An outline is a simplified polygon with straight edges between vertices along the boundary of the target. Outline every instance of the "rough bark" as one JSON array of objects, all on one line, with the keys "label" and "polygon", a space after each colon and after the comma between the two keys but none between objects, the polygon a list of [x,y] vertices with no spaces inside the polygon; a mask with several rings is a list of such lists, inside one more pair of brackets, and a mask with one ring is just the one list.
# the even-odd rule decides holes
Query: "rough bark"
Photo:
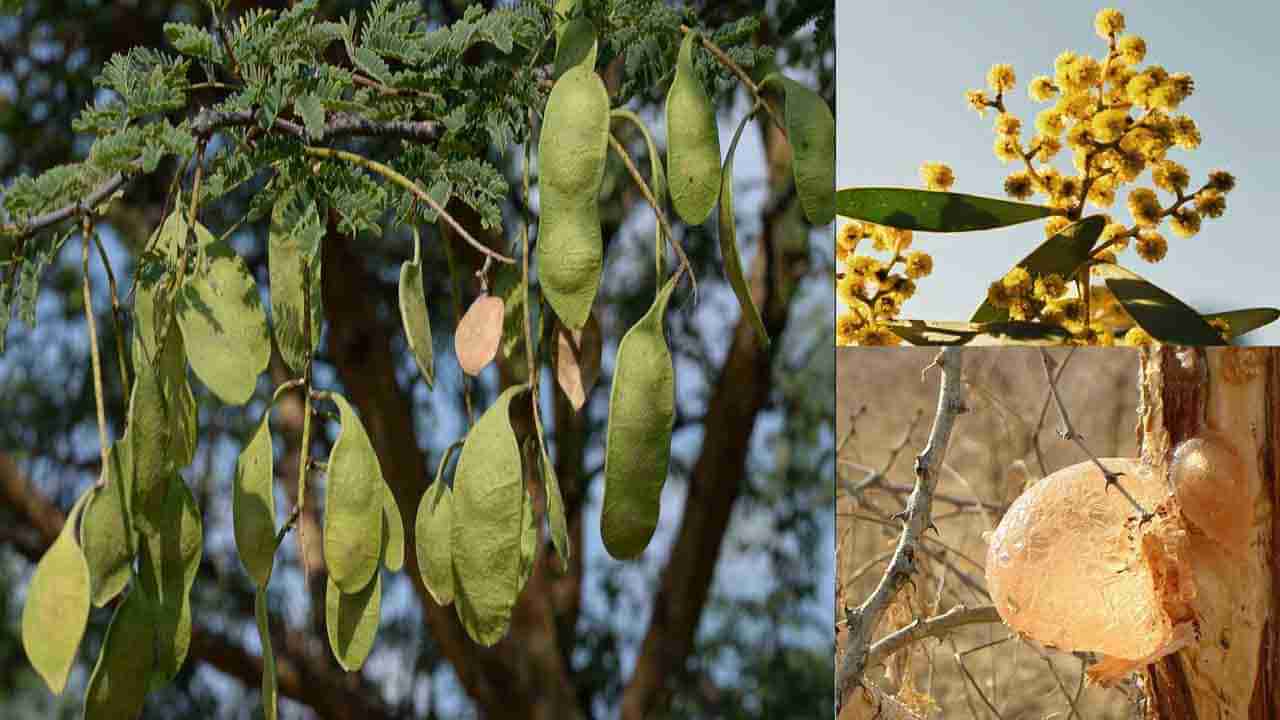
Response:
[{"label": "rough bark", "polygon": [[1165,472],[1174,463],[1175,451],[1182,442],[1216,433],[1232,443],[1242,458],[1246,492],[1233,519],[1248,524],[1248,545],[1243,553],[1226,552],[1193,524],[1190,528],[1190,569],[1195,582],[1199,640],[1191,646],[1148,666],[1144,672],[1146,716],[1149,720],[1268,719],[1280,717],[1280,690],[1275,682],[1280,661],[1277,639],[1277,604],[1272,588],[1277,569],[1277,527],[1272,514],[1280,492],[1276,450],[1280,437],[1280,353],[1273,349],[1238,348],[1186,349],[1164,347],[1144,353],[1141,372],[1141,410],[1138,430],[1144,463]]}]

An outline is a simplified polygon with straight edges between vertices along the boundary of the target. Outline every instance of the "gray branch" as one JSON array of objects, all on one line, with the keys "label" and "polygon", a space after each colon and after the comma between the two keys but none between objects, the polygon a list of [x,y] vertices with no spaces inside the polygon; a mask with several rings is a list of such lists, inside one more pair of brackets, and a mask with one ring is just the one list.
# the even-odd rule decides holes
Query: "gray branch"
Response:
[{"label": "gray branch", "polygon": [[868,663],[872,632],[897,593],[910,579],[916,568],[915,559],[923,534],[933,526],[931,508],[937,473],[944,459],[956,418],[965,411],[961,347],[954,346],[943,349],[935,362],[941,369],[942,379],[934,422],[925,449],[917,456],[915,466],[916,482],[902,515],[905,521],[894,555],[875,590],[860,607],[846,610],[848,622],[848,640],[845,653],[838,664],[836,682],[836,698],[837,712],[854,689],[859,686]]},{"label": "gray branch", "polygon": [[908,625],[872,644],[869,649],[866,665],[871,666],[875,665],[911,644],[930,637],[939,637],[957,628],[973,624],[1002,622],[994,605],[985,605],[973,608],[958,605],[941,614],[924,620],[917,619]]}]

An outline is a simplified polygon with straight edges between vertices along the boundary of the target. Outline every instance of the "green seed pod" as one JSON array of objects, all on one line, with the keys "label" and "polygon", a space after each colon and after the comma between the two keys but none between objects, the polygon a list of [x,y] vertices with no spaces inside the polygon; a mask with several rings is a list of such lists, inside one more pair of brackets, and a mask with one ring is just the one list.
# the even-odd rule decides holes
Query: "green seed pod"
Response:
[{"label": "green seed pod", "polygon": [[521,519],[520,554],[520,572],[519,589],[523,590],[533,572],[536,560],[538,531],[533,510],[533,501],[527,489],[522,493],[523,499]]},{"label": "green seed pod", "polygon": [[812,224],[820,226],[830,224],[835,218],[835,120],[827,103],[813,90],[791,79],[775,75],[780,81],[786,94],[785,120],[789,139],[793,152],[792,164],[797,191],[805,216]]},{"label": "green seed pod", "polygon": [[135,588],[127,593],[113,615],[86,690],[84,708],[84,720],[117,720],[135,718],[141,713],[146,696],[148,679],[155,662],[154,638],[156,633],[155,618],[151,605],[143,593]]},{"label": "green seed pod", "polygon": [[382,553],[385,567],[392,572],[397,572],[403,567],[405,546],[404,525],[395,497],[388,485],[383,484],[383,517],[384,533]]},{"label": "green seed pod", "polygon": [[679,275],[668,280],[648,312],[628,331],[619,344],[610,400],[606,445],[605,490],[600,531],[606,548],[614,558],[627,559],[638,556],[649,543],[658,522],[662,489],[666,481],[675,411],[674,369],[664,330],[665,311]]},{"label": "green seed pod", "polygon": [[537,248],[539,275],[545,295],[557,315],[570,327],[577,330],[585,323],[599,288],[603,257],[598,197],[604,177],[609,135],[609,97],[603,82],[592,68],[580,65],[569,70],[555,83],[546,107],[539,142],[541,222]]},{"label": "green seed pod", "polygon": [[498,642],[507,632],[513,607],[520,588],[522,516],[525,495],[521,451],[511,423],[511,404],[515,397],[528,391],[528,386],[513,386],[506,389],[476,423],[466,437],[458,462],[453,489],[452,547],[455,576],[455,603],[464,626],[471,637],[480,644],[490,646]]},{"label": "green seed pod", "polygon": [[572,548],[568,533],[564,504],[555,469],[543,445],[540,449],[543,480],[546,496],[546,506],[552,542],[561,561],[563,569],[567,570]]},{"label": "green seed pod", "polygon": [[753,116],[754,112],[744,117],[736,130],[726,158],[722,179],[719,219],[719,234],[722,257],[726,276],[738,300],[743,313],[749,320],[762,347],[768,348],[770,342],[763,320],[751,294],[751,290],[743,269],[736,241],[736,222],[733,195],[733,165],[735,152],[744,129]]},{"label": "green seed pod", "polygon": [[433,348],[428,309],[426,304],[421,262],[421,245],[418,230],[414,227],[414,251],[413,260],[402,263],[399,280],[399,307],[407,342],[428,388],[433,387],[434,377]]},{"label": "green seed pod", "polygon": [[87,492],[78,501],[68,516],[60,533],[38,563],[29,586],[22,614],[22,637],[23,647],[32,665],[54,694],[60,694],[64,688],[87,623],[91,596],[91,580],[88,565],[76,541],[75,530],[78,515],[89,496]]},{"label": "green seed pod", "polygon": [[696,33],[686,33],[680,49],[675,74],[666,99],[667,168],[670,193],[674,209],[685,222],[696,226],[705,222],[717,200],[721,182],[720,150],[715,108],[694,72],[693,55]]},{"label": "green seed pod", "polygon": [[180,475],[172,474],[168,481],[167,499],[155,530],[141,533],[139,576],[140,586],[152,606],[155,637],[154,671],[149,687],[157,690],[174,678],[184,662],[189,649],[192,623],[190,591],[198,571],[203,549],[203,531],[199,509],[192,494]]},{"label": "green seed pod", "polygon": [[455,594],[452,545],[453,519],[453,494],[451,489],[442,479],[443,470],[448,461],[447,455],[443,459],[435,481],[424,493],[418,509],[415,525],[415,545],[420,572],[425,586],[437,604],[444,606],[453,602]]},{"label": "green seed pod", "polygon": [[243,261],[226,242],[216,240],[203,225],[195,224],[194,231],[208,265],[207,271],[188,278],[177,297],[177,319],[186,345],[200,350],[189,358],[193,370],[209,389],[226,404],[243,405],[252,394],[259,374],[265,369],[271,354],[270,334],[256,285]]},{"label": "green seed pod", "polygon": [[254,434],[239,456],[233,486],[233,512],[234,534],[239,558],[258,589],[266,586],[272,572],[276,545],[276,516],[273,487],[273,458],[268,408]]},{"label": "green seed pod", "polygon": [[261,690],[264,720],[275,720],[278,716],[278,684],[276,667],[269,629],[267,598],[267,589],[265,585],[259,587],[255,595],[255,616],[261,647],[261,652],[263,664]]},{"label": "green seed pod", "polygon": [[104,474],[104,487],[94,491],[84,510],[80,525],[80,543],[90,570],[93,604],[101,608],[124,589],[130,579],[133,556],[129,553],[130,544],[122,500],[128,487],[126,478],[132,478],[132,464],[128,453],[129,444],[127,438],[113,444],[108,454],[108,466]]},{"label": "green seed pod", "polygon": [[380,615],[380,604],[382,592],[382,579],[380,573],[375,572],[365,587],[354,593],[344,593],[330,576],[326,591],[326,625],[329,642],[335,657],[345,671],[354,672],[360,669],[370,653],[376,636]]},{"label": "green seed pod", "polygon": [[385,485],[374,449],[360,420],[345,398],[334,393],[332,397],[340,412],[341,427],[328,461],[323,539],[324,557],[332,579],[345,594],[361,593],[377,570],[381,551],[381,534],[374,529],[381,527],[384,497],[381,487]]}]

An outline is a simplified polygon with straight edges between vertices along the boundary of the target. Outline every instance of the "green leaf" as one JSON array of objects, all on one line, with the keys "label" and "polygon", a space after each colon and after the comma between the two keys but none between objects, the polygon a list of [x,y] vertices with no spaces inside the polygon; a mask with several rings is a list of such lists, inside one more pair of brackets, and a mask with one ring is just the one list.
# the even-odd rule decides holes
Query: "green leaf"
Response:
[{"label": "green leaf", "polygon": [[266,368],[271,352],[270,335],[256,285],[243,261],[226,242],[216,240],[203,225],[196,224],[194,230],[208,264],[207,270],[189,278],[178,294],[177,317],[186,345],[195,350],[188,360],[196,374],[213,393],[227,404],[243,405],[252,395],[259,374]]},{"label": "green leaf", "polygon": [[1231,338],[1235,338],[1274,322],[1280,318],[1280,309],[1272,308],[1250,308],[1225,312],[1207,314],[1203,316],[1206,322],[1217,320],[1225,321],[1228,325]]},{"label": "green leaf", "polygon": [[323,544],[324,557],[332,580],[346,594],[360,593],[377,571],[381,549],[381,534],[373,530],[382,526],[383,494],[381,487],[385,485],[376,454],[360,419],[343,395],[331,394],[339,409],[341,428],[329,456],[327,473]]},{"label": "green leaf", "polygon": [[524,497],[521,453],[510,419],[510,406],[515,397],[528,391],[528,386],[509,386],[476,423],[466,437],[458,462],[453,489],[453,514],[452,541],[456,602],[460,619],[471,638],[484,646],[494,645],[506,634],[519,588],[521,555],[520,546]]},{"label": "green leaf", "polygon": [[255,595],[255,616],[260,641],[263,664],[261,690],[264,720],[275,720],[278,716],[278,689],[277,672],[269,629],[267,598],[267,588],[265,583],[260,585]]},{"label": "green leaf", "polygon": [[677,213],[687,224],[698,225],[705,222],[716,202],[721,183],[720,150],[715,108],[694,71],[693,54],[697,33],[686,33],[680,48],[675,73],[666,100],[667,164],[669,187],[672,203]]},{"label": "green leaf", "polygon": [[155,664],[155,637],[157,630],[152,607],[142,592],[133,587],[126,595],[114,613],[86,690],[84,708],[84,720],[120,720],[138,717],[142,710],[146,695],[148,679]]},{"label": "green leaf", "polygon": [[867,187],[841,189],[836,194],[836,211],[838,215],[882,225],[911,230],[946,233],[990,229],[1008,226],[1048,217],[1058,212],[1049,207],[957,193],[902,188]]},{"label": "green leaf", "polygon": [[399,281],[399,307],[407,342],[422,375],[429,388],[433,387],[434,377],[434,364],[433,347],[428,308],[426,304],[421,262],[421,243],[418,229],[414,226],[414,255],[412,260],[404,262],[401,267]]},{"label": "green leaf", "polygon": [[456,445],[446,450],[439,463],[433,484],[424,492],[417,511],[415,523],[415,547],[420,571],[424,585],[437,603],[444,606],[453,602],[455,594],[452,544],[453,522],[453,492],[444,479],[444,474]]},{"label": "green leaf", "polygon": [[[1033,278],[1054,273],[1068,281],[1088,259],[1106,224],[1106,217],[1099,215],[1094,215],[1074,223],[1043,242],[1015,266],[1025,268]],[[1003,321],[1008,319],[1008,311],[994,306],[985,299],[982,304],[971,317],[971,321],[977,323]]]},{"label": "green leaf", "polygon": [[375,572],[366,585],[354,593],[344,593],[330,575],[326,590],[326,624],[329,642],[335,657],[345,671],[354,672],[360,669],[372,649],[379,623],[382,588],[381,574]]},{"label": "green leaf", "polygon": [[1114,265],[1106,265],[1098,268],[1108,288],[1132,320],[1157,341],[1168,344],[1191,346],[1216,346],[1228,344],[1221,334],[1193,309],[1175,297],[1128,270]]},{"label": "green leaf", "polygon": [[391,76],[389,68],[383,59],[373,51],[363,47],[353,48],[352,60],[358,67],[368,73],[372,78],[385,85],[391,85]]},{"label": "green leaf", "polygon": [[519,592],[525,587],[533,572],[536,561],[538,532],[533,509],[533,501],[527,489],[522,492],[523,498],[521,518],[520,553],[520,567]]},{"label": "green leaf", "polygon": [[273,479],[273,451],[269,424],[270,408],[264,411],[259,425],[238,458],[233,486],[233,523],[237,550],[242,563],[257,588],[265,588],[272,572],[276,545],[276,516]]},{"label": "green leaf", "polygon": [[384,545],[382,551],[385,567],[392,572],[397,572],[403,567],[405,547],[404,527],[402,518],[394,495],[388,485],[383,484],[383,525],[385,530]]},{"label": "green leaf", "polygon": [[589,18],[582,15],[564,24],[559,30],[554,63],[553,79],[557,79],[569,69],[581,65],[594,70],[597,57],[597,41],[595,29]]},{"label": "green leaf", "polygon": [[[309,355],[319,347],[323,317],[320,242],[325,230],[316,205],[309,197],[300,209],[295,202],[299,197],[287,193],[273,207],[269,241],[269,265],[272,320],[276,339],[282,358],[293,371],[301,373]],[[310,302],[310,347],[306,341],[307,328],[302,320]]]},{"label": "green leaf", "polygon": [[323,134],[325,123],[325,115],[323,106],[319,98],[311,94],[302,94],[295,99],[295,108],[297,112],[303,119],[308,136],[312,139],[318,138]]},{"label": "green leaf", "polygon": [[172,414],[165,399],[163,378],[153,367],[144,365],[138,368],[131,394],[128,415],[128,431],[124,436],[129,444],[128,452],[132,462],[133,476],[128,483],[129,497],[127,504],[132,525],[141,529],[152,529],[157,522],[167,493],[169,475],[174,469],[172,452],[175,429]]},{"label": "green leaf", "polygon": [[85,493],[69,513],[59,534],[40,560],[31,579],[22,613],[22,638],[23,648],[33,667],[54,694],[60,694],[64,688],[87,624],[91,598],[91,577],[86,560],[76,540],[75,530],[78,516],[91,493]]},{"label": "green leaf", "polygon": [[884,323],[890,330],[910,344],[919,346],[978,345],[1030,345],[1063,344],[1071,340],[1072,336],[1063,328],[1047,324],[1017,321],[1001,321],[981,323],[965,322],[929,322],[918,320],[901,320]]},{"label": "green leaf", "polygon": [[192,494],[180,475],[174,474],[169,477],[169,487],[160,522],[154,532],[143,532],[140,550],[139,579],[141,588],[153,605],[155,633],[155,676],[150,684],[154,690],[173,680],[184,662],[190,645],[192,618],[190,591],[198,572],[203,550],[203,531],[199,509]]},{"label": "green leaf", "polygon": [[658,524],[662,489],[667,478],[671,436],[675,414],[674,368],[665,335],[664,318],[667,305],[678,279],[677,275],[669,279],[646,314],[628,331],[619,344],[610,400],[606,442],[605,485],[601,532],[606,549],[616,559],[629,559],[638,556],[647,546]]},{"label": "green leaf", "polygon": [[93,604],[101,608],[124,589],[130,579],[133,556],[130,552],[131,543],[122,500],[128,489],[128,479],[132,477],[132,463],[129,456],[129,441],[125,438],[113,445],[108,452],[108,467],[104,473],[103,487],[95,489],[84,510],[80,525],[80,543],[90,571]]},{"label": "green leaf", "polygon": [[540,436],[540,445],[542,476],[546,497],[546,505],[552,542],[561,561],[562,569],[567,572],[569,560],[572,554],[572,547],[568,532],[564,503],[554,465],[550,459]]},{"label": "green leaf", "polygon": [[812,224],[822,227],[832,222],[836,214],[835,178],[835,120],[830,108],[821,96],[803,84],[782,76],[774,76],[780,78],[786,95],[785,116],[789,141],[793,151],[792,167],[798,195],[805,215]]},{"label": "green leaf", "polygon": [[743,314],[748,318],[762,347],[768,348],[770,343],[768,333],[751,293],[751,289],[745,276],[736,241],[736,221],[733,197],[733,166],[735,153],[743,131],[748,123],[754,116],[754,112],[744,117],[737,128],[727,154],[721,180],[719,220],[719,239],[725,274],[737,298]]}]

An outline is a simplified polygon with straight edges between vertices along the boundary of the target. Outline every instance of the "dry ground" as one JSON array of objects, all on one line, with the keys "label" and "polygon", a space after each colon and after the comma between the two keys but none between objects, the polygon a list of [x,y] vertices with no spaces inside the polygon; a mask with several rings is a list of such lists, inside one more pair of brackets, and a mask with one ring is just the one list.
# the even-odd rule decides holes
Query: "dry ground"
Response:
[{"label": "dry ground", "polygon": [[[889,619],[895,629],[916,616],[934,615],[959,603],[971,606],[987,604],[983,567],[987,545],[983,537],[1028,482],[1085,459],[1076,447],[1057,436],[1058,420],[1053,406],[1040,422],[1048,391],[1038,350],[1026,348],[976,349],[965,350],[964,367],[969,411],[958,420],[935,498],[934,517],[941,535],[928,534],[924,571],[907,590],[909,609],[900,598]],[[937,355],[937,349],[839,348],[838,361],[837,627],[840,653],[844,642],[842,606],[859,604],[873,589],[896,542],[897,522],[876,520],[898,511],[913,481],[912,465],[927,436],[937,401],[939,372],[920,373]],[[1070,719],[1083,664],[1073,655],[1049,651],[1050,662],[999,624],[966,627],[944,641],[926,640],[867,673],[870,680],[935,718]],[[1136,455],[1137,353],[1128,350],[1080,348],[1071,357],[1059,385],[1072,422],[1098,457]],[[1123,691],[1084,687],[1074,704],[1081,720],[1130,718],[1132,709]],[[883,472],[884,483],[852,497],[851,487],[867,478],[869,469]],[[1053,351],[1056,359],[1066,358],[1066,352]]]}]

